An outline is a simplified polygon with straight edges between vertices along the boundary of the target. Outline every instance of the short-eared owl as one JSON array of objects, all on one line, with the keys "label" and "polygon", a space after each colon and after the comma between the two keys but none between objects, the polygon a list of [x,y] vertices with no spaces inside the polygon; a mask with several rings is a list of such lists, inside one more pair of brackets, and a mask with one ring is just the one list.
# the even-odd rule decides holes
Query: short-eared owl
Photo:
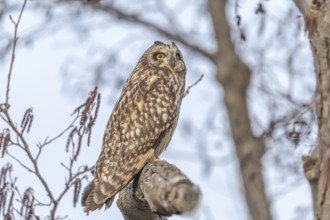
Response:
[{"label": "short-eared owl", "polygon": [[105,203],[110,206],[116,193],[126,186],[144,166],[148,162],[158,158],[162,151],[167,147],[175,129],[178,120],[181,102],[184,95],[186,68],[180,51],[174,42],[167,44],[157,41],[148,49],[147,49],[139,60],[133,72],[125,83],[123,87],[121,95],[114,108],[106,127],[103,142],[103,148],[96,165],[95,179],[86,187],[82,200],[82,204],[85,208],[86,212],[102,207]]}]

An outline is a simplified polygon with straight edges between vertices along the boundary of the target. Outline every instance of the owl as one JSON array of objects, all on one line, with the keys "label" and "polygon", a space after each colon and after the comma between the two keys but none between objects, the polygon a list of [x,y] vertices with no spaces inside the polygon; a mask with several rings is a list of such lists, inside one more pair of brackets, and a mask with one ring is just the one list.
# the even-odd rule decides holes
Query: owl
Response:
[{"label": "owl", "polygon": [[103,206],[110,207],[115,195],[127,185],[142,169],[146,163],[151,162],[158,159],[160,154],[165,150],[170,141],[177,124],[178,120],[181,102],[185,91],[185,83],[186,67],[179,49],[173,41],[169,45],[157,40],[151,47],[147,49],[139,60],[132,73],[127,80],[124,85],[119,99],[116,103],[105,130],[103,141],[103,148],[96,164],[95,177],[93,181],[86,187],[82,197],[82,202],[85,212],[92,211]]}]

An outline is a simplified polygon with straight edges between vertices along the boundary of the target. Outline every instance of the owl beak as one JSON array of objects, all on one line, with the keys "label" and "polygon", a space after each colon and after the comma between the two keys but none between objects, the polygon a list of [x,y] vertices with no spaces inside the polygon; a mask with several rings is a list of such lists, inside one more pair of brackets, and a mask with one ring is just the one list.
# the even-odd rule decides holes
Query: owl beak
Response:
[{"label": "owl beak", "polygon": [[174,68],[176,64],[175,59],[176,58],[172,57],[170,59],[170,64],[172,68]]}]

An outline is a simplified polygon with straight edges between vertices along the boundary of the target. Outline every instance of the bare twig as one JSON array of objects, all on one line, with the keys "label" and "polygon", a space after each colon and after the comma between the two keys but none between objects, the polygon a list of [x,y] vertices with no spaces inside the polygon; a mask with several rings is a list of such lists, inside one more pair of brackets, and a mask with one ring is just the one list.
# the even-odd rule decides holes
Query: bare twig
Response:
[{"label": "bare twig", "polygon": [[195,86],[203,79],[204,75],[202,73],[198,80],[189,86],[187,88],[185,92],[183,97],[186,97],[189,93],[191,88],[193,88]]},{"label": "bare twig", "polygon": [[277,118],[278,119],[271,120],[267,128],[268,129],[265,129],[259,137],[264,139],[270,137],[276,130],[276,128],[287,126],[296,122],[302,119],[304,115],[305,114],[309,112],[313,111],[314,103],[313,101],[312,103],[308,104],[301,105],[290,114],[286,114],[282,116]]},{"label": "bare twig", "polygon": [[41,174],[38,166],[31,152],[28,144],[24,137],[22,132],[20,132],[18,128],[13,121],[9,113],[9,97],[11,77],[13,71],[13,67],[15,59],[15,53],[18,39],[17,35],[18,29],[27,0],[24,0],[19,16],[17,21],[15,22],[11,16],[9,17],[14,25],[14,35],[13,40],[12,55],[8,75],[6,93],[6,100],[4,106],[1,110],[2,110],[4,120],[15,134],[16,134],[17,138],[17,143],[21,142],[22,143],[21,147],[26,153],[29,159],[32,163],[33,168],[29,168],[12,155],[8,154],[13,159],[19,163],[19,164],[30,172],[34,173],[39,180],[43,186],[49,197],[52,202],[55,202],[54,197],[47,183],[44,178]]},{"label": "bare twig", "polygon": [[22,143],[22,147],[23,147],[30,161],[32,162],[34,171],[35,174],[40,181],[47,193],[52,202],[55,201],[52,192],[49,187],[43,176],[41,174],[39,170],[39,167],[32,154],[30,150],[30,148],[22,133],[19,131],[17,127],[12,120],[12,119],[7,110],[5,110],[4,113],[5,116],[8,121],[8,124],[9,126],[17,136]]},{"label": "bare twig", "polygon": [[[66,151],[68,152],[71,145],[72,154],[69,161],[69,165],[61,164],[67,171],[68,175],[66,179],[65,186],[63,190],[54,202],[54,206],[53,210],[55,210],[65,194],[69,191],[69,189],[73,186],[75,187],[74,200],[73,198],[74,207],[77,202],[78,197],[80,193],[79,188],[77,184],[80,184],[81,179],[80,176],[94,169],[94,167],[89,167],[85,166],[78,168],[78,170],[75,174],[73,170],[75,164],[77,163],[78,157],[80,153],[84,136],[87,135],[88,137],[87,143],[89,143],[90,137],[94,123],[98,113],[100,102],[100,94],[97,90],[96,86],[93,91],[90,92],[88,97],[86,101],[81,105],[75,109],[73,114],[77,114],[74,122],[79,119],[79,125],[74,126],[73,122],[69,127],[72,128],[68,136],[66,147]],[[56,211],[52,211],[52,215]],[[81,178],[87,178],[85,176]],[[68,128],[66,131],[70,129]]]},{"label": "bare twig", "polygon": [[39,168],[36,162],[33,157],[28,144],[23,135],[13,121],[8,111],[9,105],[9,98],[10,84],[13,67],[15,59],[15,52],[17,44],[18,39],[17,35],[18,29],[27,0],[24,0],[19,16],[17,21],[15,22],[11,16],[10,17],[11,20],[14,25],[14,35],[13,39],[12,56],[11,60],[10,67],[8,74],[6,93],[6,99],[3,110],[2,111],[6,120],[5,120],[9,126],[17,136],[18,139],[22,142],[22,146],[27,154],[28,158],[32,162],[33,166],[33,171],[42,184],[46,191],[51,201],[55,201],[52,193],[47,183],[43,177],[40,173]]},{"label": "bare twig", "polygon": [[25,168],[28,172],[35,173],[34,170],[33,170],[26,165],[21,162],[18,158],[11,154],[12,153],[7,152],[7,155],[17,162],[21,167]]},{"label": "bare twig", "polygon": [[74,127],[74,123],[76,122],[79,117],[80,116],[76,116],[70,124],[70,125],[65,128],[64,130],[54,137],[50,139],[47,137],[44,141],[43,143],[38,142],[37,147],[39,148],[38,151],[37,156],[36,154],[35,160],[38,160],[39,156],[40,157],[42,150],[45,146],[50,144],[61,137],[69,130],[73,127]]},{"label": "bare twig", "polygon": [[68,169],[69,173],[69,178],[66,182],[65,187],[58,197],[57,196],[56,202],[59,203],[63,197],[74,184],[75,182],[80,176],[89,172],[95,168],[94,166],[90,167],[86,167],[82,170],[80,172],[78,168],[78,172],[74,174],[72,174],[72,168],[68,168],[63,164],[61,165]]},{"label": "bare twig", "polygon": [[[74,201],[76,201],[81,190],[77,190],[77,184],[81,181],[80,176],[94,169],[94,167],[88,167],[84,166],[79,168],[77,172],[73,172],[74,165],[78,158],[82,145],[82,141],[85,134],[89,136],[97,116],[100,102],[100,95],[95,88],[90,94],[86,102],[75,110],[76,116],[70,124],[63,131],[53,138],[49,139],[48,136],[43,143],[37,143],[38,150],[39,150],[35,158],[32,154],[29,146],[23,135],[24,128],[29,126],[28,119],[32,113],[28,110],[24,115],[21,125],[23,131],[20,131],[13,121],[9,113],[8,109],[3,109],[2,113],[3,113],[5,120],[11,129],[17,136],[19,140],[17,144],[26,152],[28,157],[34,167],[30,168],[24,164],[15,156],[7,152],[7,155],[17,162],[17,163],[28,171],[36,175],[41,182],[49,196],[52,204],[50,218],[55,219],[56,215],[56,211],[59,204],[64,195],[68,192],[71,187],[75,185],[75,190]],[[57,198],[54,197],[44,177],[40,174],[37,162],[44,147],[61,137],[72,128],[73,128],[68,137],[71,137],[72,145],[72,156],[69,162],[69,166],[65,166],[62,162],[61,165],[65,167],[68,172],[68,177],[65,183],[65,186],[63,190]],[[74,135],[77,135],[77,145],[72,140]],[[74,125],[79,118],[79,127]],[[91,118],[93,120],[87,120],[87,118]],[[22,146],[18,143],[22,143]]]},{"label": "bare twig", "polygon": [[5,108],[7,108],[10,106],[8,105],[9,97],[10,85],[12,72],[15,58],[15,52],[18,39],[17,35],[18,29],[23,13],[25,7],[27,2],[27,0],[24,0],[19,16],[17,21],[16,23],[10,15],[10,19],[14,25],[14,33],[12,50],[10,66],[8,74],[7,85],[6,91],[6,95]]}]

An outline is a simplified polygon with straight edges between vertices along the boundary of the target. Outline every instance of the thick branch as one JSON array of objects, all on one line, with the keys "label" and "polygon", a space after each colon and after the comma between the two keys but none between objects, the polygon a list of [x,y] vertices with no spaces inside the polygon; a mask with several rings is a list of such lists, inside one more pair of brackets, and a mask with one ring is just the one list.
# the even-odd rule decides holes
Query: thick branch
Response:
[{"label": "thick branch", "polygon": [[188,213],[193,211],[198,205],[200,200],[201,194],[198,187],[191,182],[178,168],[164,161],[155,161],[155,162],[147,164],[138,178],[136,178],[134,182],[130,184],[123,190],[121,192],[117,201],[117,204],[124,216],[126,220],[164,220],[168,216],[175,214]]},{"label": "thick branch", "polygon": [[[120,20],[122,20],[143,26],[160,34],[167,37],[172,40],[180,43],[187,47],[189,49],[207,58],[213,63],[215,63],[215,55],[213,54],[201,47],[188,41],[188,40],[178,33],[174,33],[168,30],[170,30],[170,29],[162,27],[161,26],[151,22],[139,16],[134,14],[130,14],[121,9],[117,8],[112,4],[108,4],[100,2],[102,3],[98,4],[94,4],[86,3],[84,5],[88,7],[92,7],[95,10],[102,11],[100,12],[105,12],[115,17]],[[61,2],[69,2],[71,1],[67,1],[59,0]]]},{"label": "thick branch", "polygon": [[312,1],[304,0],[293,0],[297,7],[301,12],[301,13],[305,14],[309,7],[309,2],[310,2]]},{"label": "thick branch", "polygon": [[265,146],[262,140],[254,136],[250,125],[250,121],[248,111],[246,91],[249,84],[251,72],[245,63],[236,55],[233,43],[230,36],[230,27],[227,22],[225,10],[226,0],[209,0],[209,8],[215,32],[216,40],[218,44],[218,56],[216,60],[217,66],[217,79],[224,89],[224,97],[230,123],[232,135],[240,165],[242,178],[245,190],[245,197],[252,219],[257,220],[271,220],[272,218],[270,213],[268,201],[265,192],[264,183],[262,175],[262,168],[260,163],[260,159],[263,154]]},{"label": "thick branch", "polygon": [[314,210],[314,215],[316,220],[330,220],[330,138],[329,134],[330,126],[330,111],[329,107],[330,99],[330,83],[329,79],[330,75],[330,3],[327,1],[310,1],[296,0],[295,3],[305,4],[308,8],[302,11],[305,20],[305,24],[310,41],[313,54],[317,81],[316,102],[316,111],[318,119],[318,138],[312,155],[303,158],[303,162],[305,175],[309,181],[312,191]]}]

